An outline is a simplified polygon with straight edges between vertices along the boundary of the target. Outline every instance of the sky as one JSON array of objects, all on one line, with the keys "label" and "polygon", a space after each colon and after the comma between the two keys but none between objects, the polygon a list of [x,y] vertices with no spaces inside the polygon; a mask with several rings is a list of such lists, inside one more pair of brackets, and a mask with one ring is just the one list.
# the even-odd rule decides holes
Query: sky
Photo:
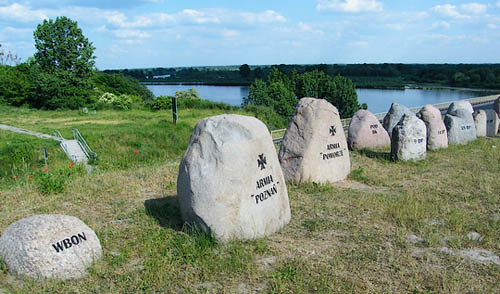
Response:
[{"label": "sky", "polygon": [[77,0],[0,0],[0,43],[4,50],[9,50],[19,55],[23,61],[34,54],[33,30],[45,20],[65,16],[77,21],[84,34],[95,47],[96,65],[98,69],[231,65],[353,63],[500,63],[500,0],[468,1],[424,0],[413,1],[399,0],[150,0],[122,0],[118,1],[96,0],[81,1]]}]

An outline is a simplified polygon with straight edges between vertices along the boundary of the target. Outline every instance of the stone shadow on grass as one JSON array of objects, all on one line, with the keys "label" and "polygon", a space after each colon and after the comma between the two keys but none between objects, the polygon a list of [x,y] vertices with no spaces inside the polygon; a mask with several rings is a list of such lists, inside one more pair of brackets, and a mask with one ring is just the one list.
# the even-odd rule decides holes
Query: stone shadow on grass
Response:
[{"label": "stone shadow on grass", "polygon": [[179,206],[178,199],[177,195],[172,195],[167,197],[151,199],[146,200],[144,204],[147,214],[155,218],[159,222],[160,226],[173,229],[179,231],[183,229],[183,223]]},{"label": "stone shadow on grass", "polygon": [[383,161],[392,162],[393,162],[392,156],[390,152],[375,151],[368,149],[360,149],[362,150],[358,150],[359,154],[366,156],[370,158],[378,159]]}]

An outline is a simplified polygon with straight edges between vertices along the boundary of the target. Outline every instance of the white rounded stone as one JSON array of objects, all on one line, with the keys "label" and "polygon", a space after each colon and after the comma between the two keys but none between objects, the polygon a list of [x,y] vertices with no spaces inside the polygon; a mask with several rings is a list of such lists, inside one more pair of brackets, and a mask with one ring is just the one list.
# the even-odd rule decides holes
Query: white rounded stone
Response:
[{"label": "white rounded stone", "polygon": [[76,217],[64,215],[36,215],[20,220],[10,225],[4,232],[0,238],[0,255],[11,273],[19,276],[40,279],[53,279],[62,280],[82,278],[86,276],[86,269],[95,261],[101,258],[102,252],[100,243],[94,231]]},{"label": "white rounded stone", "polygon": [[279,159],[286,180],[293,183],[313,182],[320,183],[333,183],[346,179],[350,171],[350,158],[344,131],[337,108],[324,99],[306,98],[302,98],[297,105],[294,115],[291,120],[286,131],[279,153]]},{"label": "white rounded stone", "polygon": [[447,132],[444,122],[441,117],[441,112],[437,108],[432,105],[426,105],[417,113],[417,117],[424,121],[427,129],[427,150],[435,150],[448,147],[448,143]]},{"label": "white rounded stone", "polygon": [[487,132],[487,115],[485,111],[483,110],[478,110],[473,113],[474,123],[475,123],[476,133],[477,137],[485,137]]},{"label": "white rounded stone", "polygon": [[372,148],[389,146],[391,142],[388,134],[379,121],[372,113],[366,110],[359,110],[353,116],[349,125],[347,142],[350,150],[358,150],[366,148]]},{"label": "white rounded stone", "polygon": [[404,115],[414,115],[414,114],[410,109],[405,106],[401,105],[397,103],[392,103],[390,108],[383,120],[383,126],[386,130],[388,134],[391,138],[392,140],[392,133],[393,129],[399,122],[403,116]]},{"label": "white rounded stone", "polygon": [[447,129],[448,135],[448,144],[464,144],[468,142],[473,141],[477,138],[475,125],[472,113],[470,113],[468,109],[458,108],[450,113],[446,114],[444,121]]},{"label": "white rounded stone", "polygon": [[405,114],[394,128],[391,144],[391,152],[394,159],[406,161],[411,160],[421,160],[426,158],[426,144],[427,130],[424,122],[416,117],[415,115],[407,115]]},{"label": "white rounded stone", "polygon": [[267,236],[279,230],[290,221],[290,210],[286,185],[273,142],[267,127],[260,121],[255,118],[241,115],[219,115],[201,120],[196,126],[190,139],[189,145],[181,161],[177,183],[178,198],[183,219],[187,222],[196,224],[199,228],[223,242],[238,239],[253,239]]},{"label": "white rounded stone", "polygon": [[461,101],[456,101],[450,104],[447,111],[448,114],[454,114],[458,108],[467,110],[470,114],[474,113],[473,107],[471,103],[467,100],[459,100]]}]

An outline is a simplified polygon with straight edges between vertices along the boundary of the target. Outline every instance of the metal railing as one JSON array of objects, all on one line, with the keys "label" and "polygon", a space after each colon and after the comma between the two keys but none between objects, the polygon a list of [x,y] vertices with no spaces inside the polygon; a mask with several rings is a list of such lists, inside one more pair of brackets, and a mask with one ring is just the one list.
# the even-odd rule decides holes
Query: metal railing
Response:
[{"label": "metal railing", "polygon": [[[500,97],[497,93],[496,95],[492,95],[486,96],[467,99],[471,104],[472,106],[476,106],[493,103],[496,99],[500,98]],[[280,144],[283,140],[284,134],[286,129],[271,130],[271,134],[274,144]],[[441,111],[446,111],[451,103],[455,102],[453,101],[447,102],[433,105]],[[352,118],[344,118],[346,119],[341,119],[342,125],[345,133],[347,131]],[[387,113],[387,112],[379,113],[374,114],[381,122]],[[410,110],[416,113],[424,106],[410,108]]]},{"label": "metal railing", "polygon": [[92,158],[93,160],[97,160],[97,154],[91,150],[91,149],[88,145],[83,137],[80,133],[76,128],[73,128],[72,131],[74,138],[78,143],[82,149],[85,154],[86,154],[87,158]]}]

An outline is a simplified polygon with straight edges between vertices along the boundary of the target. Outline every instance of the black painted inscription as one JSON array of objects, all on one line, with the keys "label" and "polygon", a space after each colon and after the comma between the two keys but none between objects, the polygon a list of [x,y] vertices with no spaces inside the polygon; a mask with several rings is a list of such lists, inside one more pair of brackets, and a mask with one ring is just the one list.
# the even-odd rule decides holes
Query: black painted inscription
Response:
[{"label": "black painted inscription", "polygon": [[372,124],[374,125],[370,125],[370,129],[377,129],[378,127],[378,125],[376,124]]},{"label": "black painted inscription", "polygon": [[336,158],[344,156],[343,150],[339,150],[337,151],[325,154],[321,153],[323,160],[327,160]]},{"label": "black painted inscription", "polygon": [[377,130],[372,130],[372,134],[378,134]]},{"label": "black painted inscription", "polygon": [[257,190],[261,189],[265,189],[265,190],[261,192],[256,194],[252,194],[251,197],[255,199],[256,203],[257,204],[268,199],[274,195],[278,194],[276,184],[279,184],[279,182],[274,183],[274,181],[272,175],[270,175],[256,181],[256,186]]},{"label": "black painted inscription", "polygon": [[340,143],[337,143],[333,144],[328,144],[327,146],[327,150],[332,150],[341,148],[340,147]]},{"label": "black painted inscription", "polygon": [[470,125],[463,125],[465,126],[461,126],[461,130],[463,131],[472,129],[472,126]]},{"label": "black painted inscription", "polygon": [[487,124],[491,124],[495,121],[492,119],[490,120],[489,121],[488,119]]},{"label": "black painted inscription", "polygon": [[78,245],[84,241],[88,240],[87,239],[84,232],[80,233],[82,234],[79,233],[68,238],[66,238],[54,244],[52,244],[52,246],[56,251],[58,253],[77,245]]},{"label": "black painted inscription", "polygon": [[446,131],[444,130],[440,130],[439,132],[438,130],[438,135],[444,135]]},{"label": "black painted inscription", "polygon": [[420,144],[424,142],[424,139],[422,138],[417,138],[419,139],[414,139],[414,143],[416,144]]}]

